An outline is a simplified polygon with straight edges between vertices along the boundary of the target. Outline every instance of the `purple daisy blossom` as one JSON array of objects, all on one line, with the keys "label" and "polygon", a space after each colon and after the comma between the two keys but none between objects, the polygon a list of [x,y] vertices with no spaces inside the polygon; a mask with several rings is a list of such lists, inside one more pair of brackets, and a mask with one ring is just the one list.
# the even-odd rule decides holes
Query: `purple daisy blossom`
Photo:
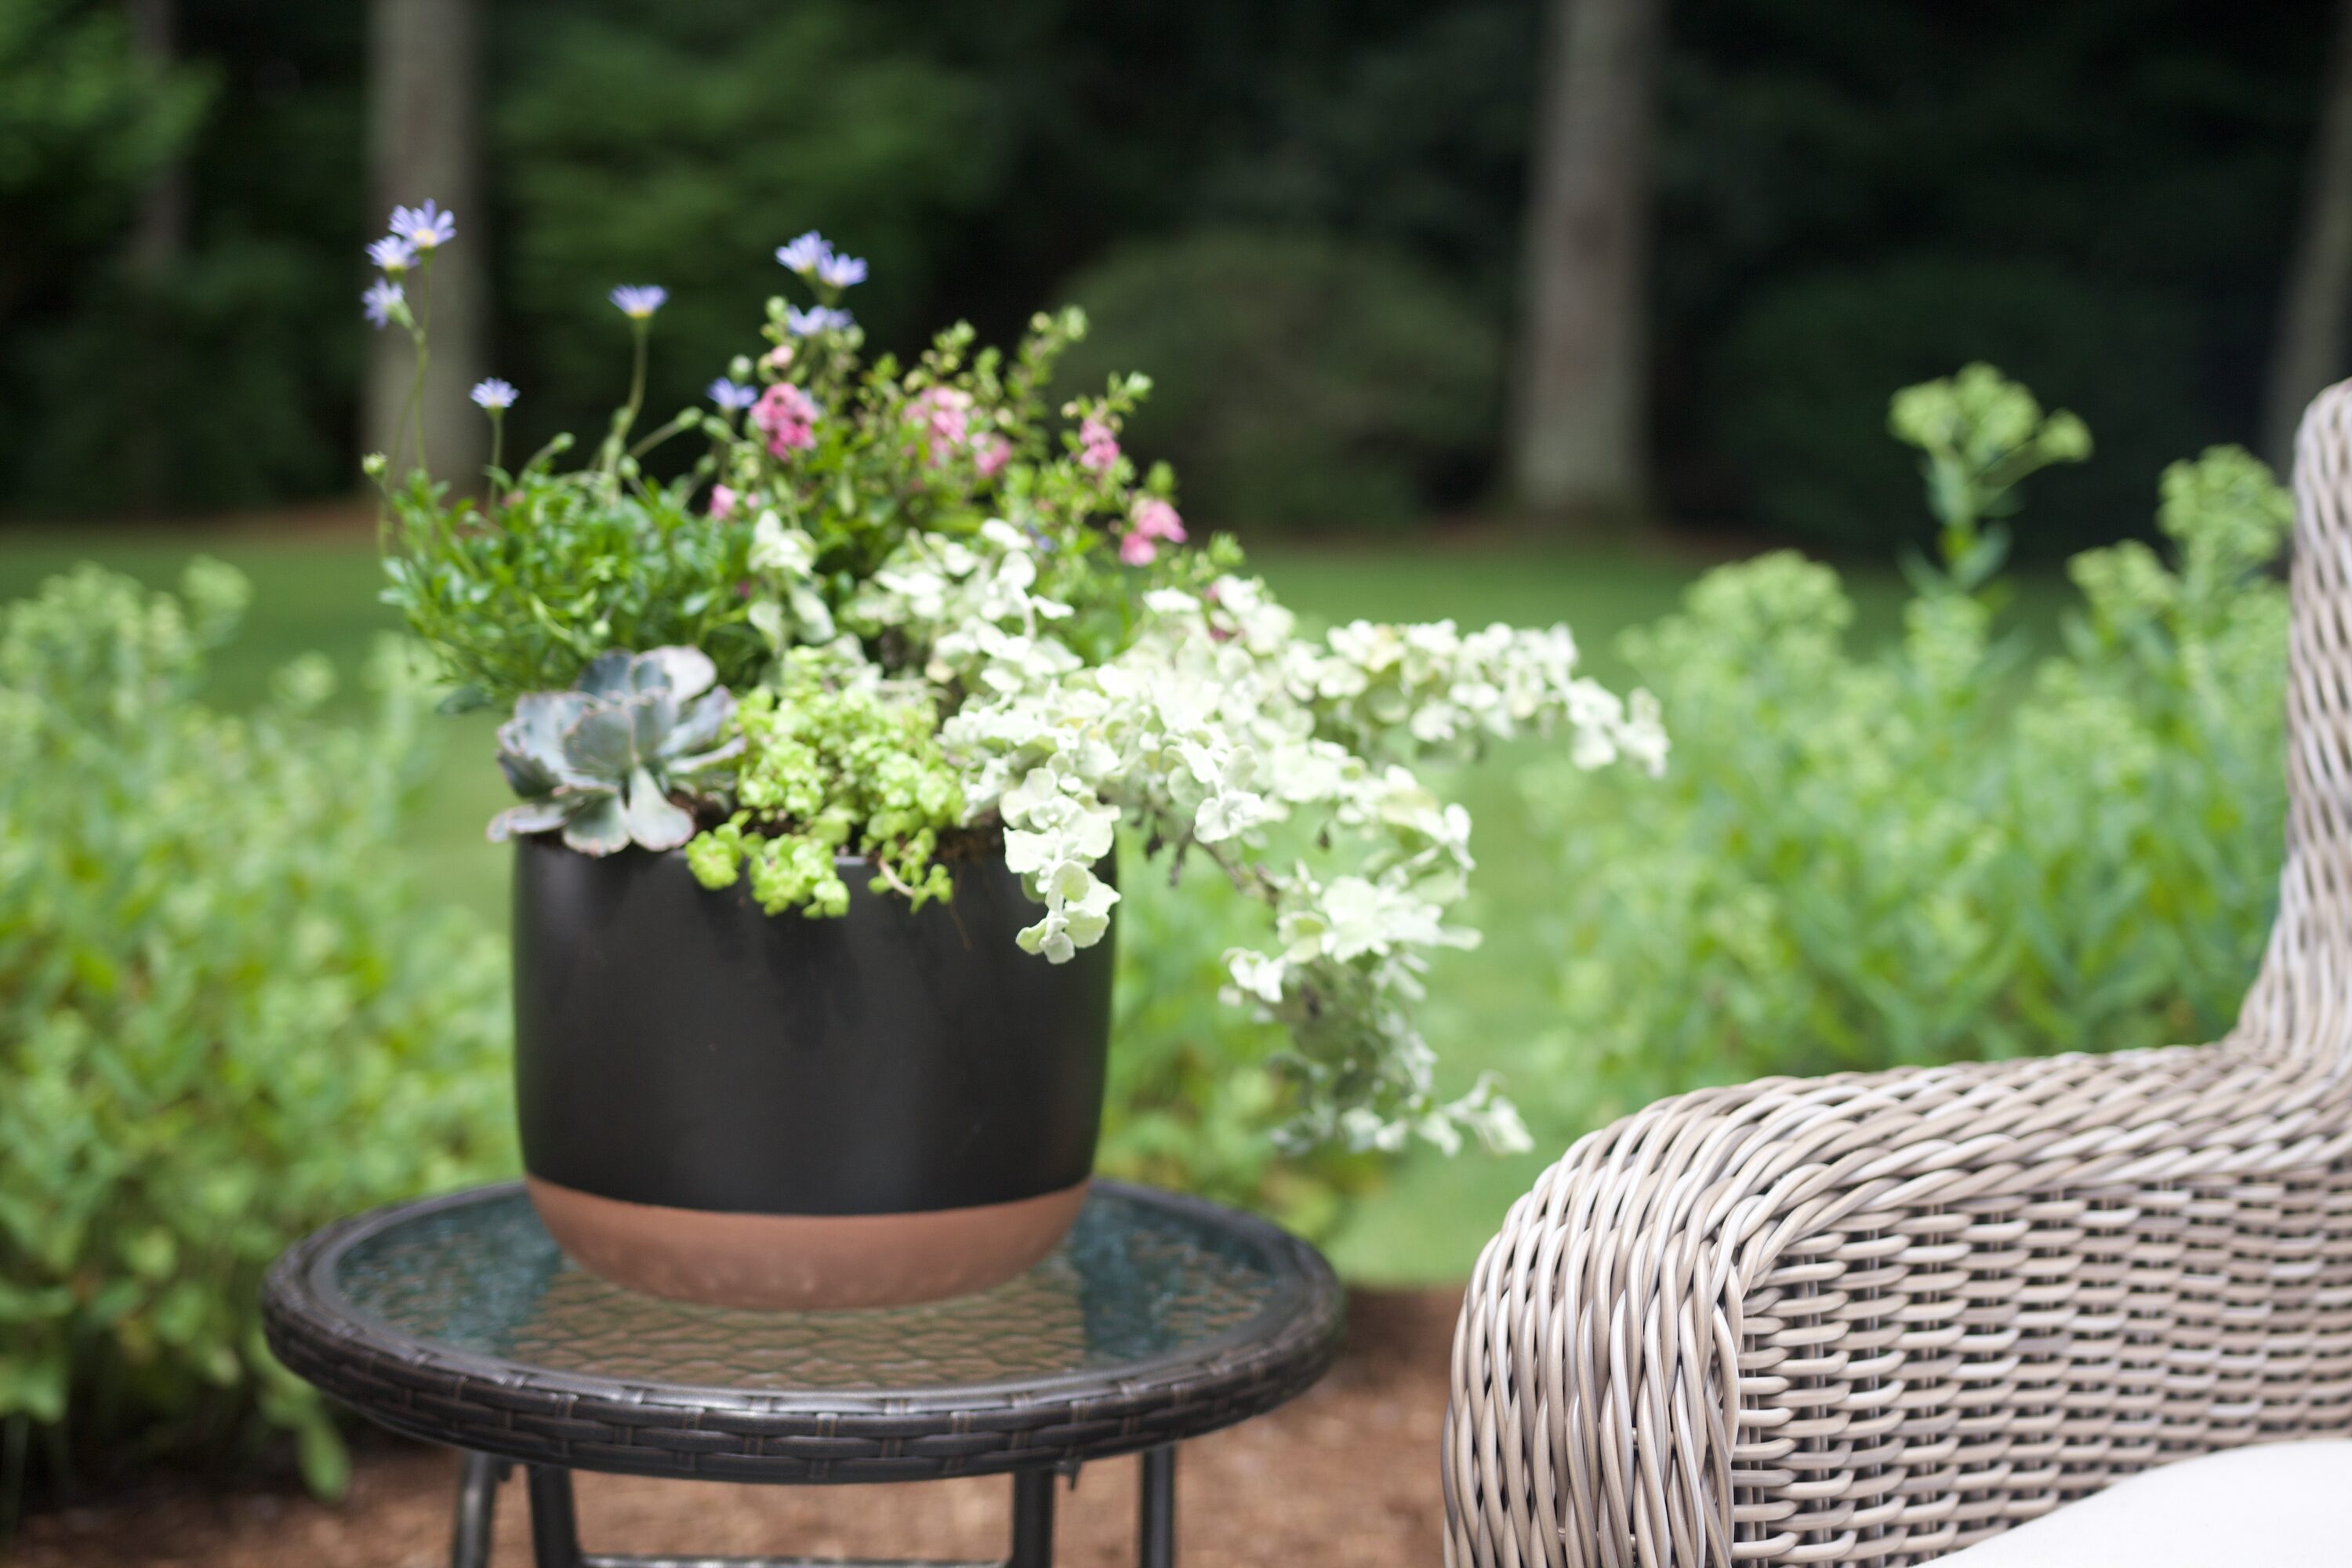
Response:
[{"label": "purple daisy blossom", "polygon": [[815,270],[832,255],[831,247],[817,231],[811,229],[776,250],[775,255],[780,264],[804,277]]},{"label": "purple daisy blossom", "polygon": [[409,239],[394,235],[375,241],[367,247],[366,254],[372,263],[387,274],[396,276],[407,270],[416,261],[416,247]]},{"label": "purple daisy blossom", "polygon": [[648,321],[667,300],[667,289],[660,286],[619,286],[612,289],[608,297],[614,305],[634,321]]},{"label": "purple daisy blossom", "polygon": [[830,252],[815,262],[814,272],[817,281],[835,288],[847,288],[864,281],[867,275],[867,265],[865,259]]},{"label": "purple daisy blossom", "polygon": [[804,310],[788,306],[786,312],[786,326],[796,336],[808,336],[829,331],[845,330],[853,324],[854,318],[846,311],[824,306],[815,306]]},{"label": "purple daisy blossom", "polygon": [[500,412],[513,405],[519,395],[516,388],[503,379],[493,377],[484,379],[474,385],[469,392],[470,400],[487,411]]},{"label": "purple daisy blossom", "polygon": [[454,215],[438,207],[435,201],[429,198],[418,207],[394,206],[388,226],[393,236],[406,240],[418,250],[432,250],[453,240],[456,233]]},{"label": "purple daisy blossom", "polygon": [[735,412],[751,406],[761,395],[756,388],[733,382],[724,376],[713,381],[706,389],[706,394],[714,404],[723,411]]},{"label": "purple daisy blossom", "polygon": [[403,302],[405,294],[400,285],[380,279],[362,293],[362,297],[367,320],[380,331],[393,320],[394,310]]}]

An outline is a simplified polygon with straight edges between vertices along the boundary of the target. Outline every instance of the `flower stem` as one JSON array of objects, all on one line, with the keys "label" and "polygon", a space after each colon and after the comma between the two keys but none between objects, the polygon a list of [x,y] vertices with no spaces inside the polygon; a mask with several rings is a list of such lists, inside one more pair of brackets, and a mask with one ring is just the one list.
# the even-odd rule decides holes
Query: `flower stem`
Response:
[{"label": "flower stem", "polygon": [[492,428],[492,441],[488,472],[488,489],[486,510],[494,524],[498,516],[499,492],[502,483],[500,469],[503,431],[503,409],[492,408],[488,410]]},{"label": "flower stem", "polygon": [[419,310],[404,318],[416,357],[410,387],[386,452],[386,468],[383,481],[388,497],[397,455],[409,438],[411,421],[415,422],[415,447],[418,468],[425,468],[422,405],[427,360],[427,329],[430,307],[430,270],[434,254],[428,249],[422,253],[419,262]]},{"label": "flower stem", "polygon": [[690,408],[627,449],[627,456],[634,458],[641,457],[665,441],[690,427],[699,419],[698,412]]},{"label": "flower stem", "polygon": [[650,321],[641,318],[632,318],[634,346],[632,379],[627,404],[616,416],[603,455],[603,468],[608,478],[614,475],[624,449],[623,445],[641,409],[646,372]]}]

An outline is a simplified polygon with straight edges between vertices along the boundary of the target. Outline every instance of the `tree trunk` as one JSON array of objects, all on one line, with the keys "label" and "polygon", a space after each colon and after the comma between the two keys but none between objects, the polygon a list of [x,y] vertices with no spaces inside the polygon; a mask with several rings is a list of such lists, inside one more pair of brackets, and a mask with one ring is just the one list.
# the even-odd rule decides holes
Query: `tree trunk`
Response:
[{"label": "tree trunk", "polygon": [[[131,242],[129,259],[132,271],[146,279],[167,274],[184,255],[187,239],[188,188],[184,155],[176,151],[155,176],[143,199]],[[172,69],[177,58],[176,0],[129,0],[126,8],[133,50],[153,64],[159,76]]]},{"label": "tree trunk", "polygon": [[1655,68],[1663,27],[1664,0],[1556,0],[1552,16],[1526,240],[1524,317],[1512,437],[1513,479],[1521,503],[1545,512],[1601,516],[1633,513],[1645,502],[1647,198]]},{"label": "tree trunk", "polygon": [[2264,413],[2264,455],[2282,475],[2291,467],[2294,433],[2305,405],[2315,394],[2346,374],[2347,305],[2352,305],[2352,0],[2342,6],[2326,76],[2316,133],[2306,166],[2304,207],[2278,314]]},{"label": "tree trunk", "polygon": [[[477,487],[488,450],[487,423],[467,400],[467,388],[483,374],[486,305],[487,216],[480,202],[477,0],[373,0],[370,26],[369,132],[373,219],[381,220],[394,205],[416,205],[430,196],[457,216],[457,238],[437,253],[432,268],[428,374],[417,416],[432,472],[462,491]],[[392,447],[412,383],[415,362],[406,335],[394,327],[372,335],[362,413],[363,450],[389,453],[395,478],[415,461],[415,447]],[[407,282],[413,303],[422,295],[413,273]]]}]

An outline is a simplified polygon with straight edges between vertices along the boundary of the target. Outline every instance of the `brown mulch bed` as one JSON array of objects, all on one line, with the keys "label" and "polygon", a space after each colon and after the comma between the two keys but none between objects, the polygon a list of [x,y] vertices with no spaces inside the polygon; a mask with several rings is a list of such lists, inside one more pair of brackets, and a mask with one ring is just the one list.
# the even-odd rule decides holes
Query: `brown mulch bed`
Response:
[{"label": "brown mulch bed", "polygon": [[[1424,1565],[1440,1561],[1442,1518],[1437,1462],[1457,1292],[1358,1292],[1351,1300],[1348,1349],[1333,1373],[1302,1399],[1261,1419],[1185,1445],[1179,1460],[1179,1555],[1190,1564]],[[457,1460],[441,1450],[388,1443],[363,1447],[346,1500],[327,1506],[289,1489],[207,1491],[179,1484],[26,1521],[14,1561],[24,1568],[127,1568],[170,1564],[223,1568],[431,1568],[446,1563]],[[999,1478],[882,1488],[761,1488],[582,1475],[578,1480],[582,1538],[588,1552],[992,1558],[1004,1552],[1009,1486]],[[1076,1489],[1057,1496],[1057,1562],[1068,1568],[1108,1568],[1134,1563],[1135,1464],[1119,1460],[1088,1468]],[[499,1490],[496,1568],[526,1568],[530,1553],[520,1478]]]}]

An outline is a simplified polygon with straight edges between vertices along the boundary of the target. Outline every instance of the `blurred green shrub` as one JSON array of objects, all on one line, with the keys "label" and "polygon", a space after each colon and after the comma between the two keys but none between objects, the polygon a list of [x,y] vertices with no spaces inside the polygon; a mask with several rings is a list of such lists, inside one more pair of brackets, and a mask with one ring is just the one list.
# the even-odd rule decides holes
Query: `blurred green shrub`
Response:
[{"label": "blurred green shrub", "polygon": [[1090,335],[1066,358],[1060,387],[1096,390],[1114,373],[1148,369],[1153,393],[1129,426],[1136,452],[1172,461],[1185,479],[1184,510],[1217,526],[1395,522],[1470,487],[1489,445],[1500,392],[1500,350],[1492,324],[1433,276],[1379,246],[1308,234],[1218,230],[1129,246],[1072,279],[1066,292],[1090,318]]},{"label": "blurred green shrub", "polygon": [[572,6],[544,7],[516,79],[503,90],[496,124],[498,163],[512,216],[500,297],[514,302],[525,360],[508,372],[527,392],[516,416],[527,447],[556,430],[600,431],[628,380],[627,332],[605,297],[615,283],[660,283],[671,291],[653,351],[647,407],[655,420],[692,403],[731,355],[761,347],[744,325],[787,280],[774,249],[809,228],[841,237],[872,268],[851,304],[877,344],[919,348],[931,268],[950,247],[947,220],[975,209],[996,191],[999,135],[980,87],[956,70],[907,51],[872,15],[835,0],[780,6],[751,0],[714,1],[609,18]]},{"label": "blurred green shrub", "polygon": [[1230,980],[1223,953],[1248,942],[1257,925],[1251,907],[1223,880],[1202,868],[1174,887],[1130,845],[1116,921],[1117,973],[1110,1072],[1097,1167],[1102,1173],[1192,1193],[1266,1215],[1314,1240],[1336,1231],[1351,1201],[1376,1184],[1386,1162],[1331,1146],[1296,1158],[1277,1152],[1272,1134],[1292,1113],[1288,1089],[1272,1060],[1283,1047],[1281,1031],[1217,1000]]},{"label": "blurred green shrub", "polygon": [[[2263,572],[2289,525],[2291,505],[2261,463],[2231,447],[2165,471],[2158,522],[2176,561],[2136,542],[2076,556],[2070,572],[2083,596],[2058,652],[2031,666],[2021,635],[1995,632],[1997,595],[1930,573],[1897,645],[1864,657],[1844,646],[1853,610],[1834,572],[1785,551],[1710,573],[1689,590],[1682,612],[1624,637],[1623,652],[1661,698],[1675,749],[1664,784],[1628,784],[1546,763],[1523,780],[1555,850],[1566,904],[1556,930],[1561,1025],[1552,1069],[1586,1117],[1601,1120],[1672,1091],[1751,1078],[2209,1039],[2229,1026],[2263,945],[2281,849],[2285,590]],[[1970,401],[1948,384],[1906,393],[1915,438],[1936,413],[2009,424],[2013,441],[1949,440],[1963,489],[1999,485],[2005,454],[2054,433],[2009,396]],[[1969,560],[1976,536],[1947,540],[1946,567]]]},{"label": "blurred green shrub", "polygon": [[266,1353],[256,1312],[261,1269],[303,1231],[361,1207],[509,1167],[502,948],[457,911],[425,908],[404,873],[403,810],[421,764],[422,694],[388,642],[370,670],[374,712],[365,724],[328,724],[311,712],[333,688],[332,667],[311,654],[279,673],[272,703],[248,718],[220,713],[195,700],[208,648],[229,633],[248,595],[233,569],[199,560],[175,599],[89,565],[0,610],[0,1509],[24,1481],[28,1448],[57,1485],[77,1467],[119,1468],[164,1453],[234,1457],[273,1426],[295,1432],[306,1476],[323,1491],[341,1484],[342,1452],[320,1404]]},{"label": "blurred green shrub", "polygon": [[1916,506],[1911,466],[1883,440],[1885,388],[1915,383],[1969,359],[1992,359],[2078,410],[2098,431],[2110,462],[2049,478],[2040,489],[2045,520],[2019,542],[2027,554],[2047,560],[2137,531],[2146,513],[2142,477],[2200,441],[2195,310],[2162,291],[2033,263],[1916,257],[1870,266],[1801,272],[1761,289],[1725,331],[1707,376],[1709,440],[1719,460],[1740,477],[1761,521],[1783,536],[1833,546],[1885,547],[1929,538]]}]

